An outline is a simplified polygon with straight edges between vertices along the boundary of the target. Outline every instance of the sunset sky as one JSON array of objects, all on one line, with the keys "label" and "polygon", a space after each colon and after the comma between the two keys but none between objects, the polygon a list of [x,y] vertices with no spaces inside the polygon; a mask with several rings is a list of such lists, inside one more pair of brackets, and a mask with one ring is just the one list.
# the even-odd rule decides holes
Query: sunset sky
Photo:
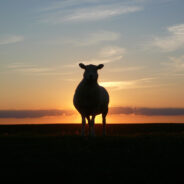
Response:
[{"label": "sunset sky", "polygon": [[[104,64],[104,68],[99,71],[99,83],[107,89],[110,95],[110,108],[107,120],[107,123],[119,123],[184,122],[184,0],[51,0],[2,0],[0,3],[0,124],[29,123],[80,123],[80,116],[74,108],[72,102],[75,89],[82,78],[83,70],[77,65],[81,62],[88,64]],[[100,117],[97,117],[97,122],[101,121]]]}]

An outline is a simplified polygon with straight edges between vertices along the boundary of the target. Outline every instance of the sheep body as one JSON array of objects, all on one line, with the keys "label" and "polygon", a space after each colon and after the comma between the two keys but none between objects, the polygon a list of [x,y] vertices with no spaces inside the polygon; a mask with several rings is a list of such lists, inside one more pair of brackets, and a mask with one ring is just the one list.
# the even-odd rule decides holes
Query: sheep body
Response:
[{"label": "sheep body", "polygon": [[[85,69],[84,76],[83,80],[80,82],[75,91],[74,97],[73,99],[73,103],[75,107],[81,115],[82,117],[82,135],[84,135],[84,130],[86,122],[85,123],[85,118],[87,118],[89,126],[89,132],[92,136],[94,133],[94,120],[96,115],[101,114],[102,114],[103,124],[103,134],[105,134],[106,116],[108,112],[109,97],[108,93],[105,88],[99,85],[97,81],[98,76],[97,71],[97,70],[102,68],[104,66],[102,65],[97,65],[99,66],[91,65],[86,65],[80,64],[81,68]],[[90,116],[92,116],[91,120]]]},{"label": "sheep body", "polygon": [[79,112],[81,114],[85,116],[97,115],[102,113],[108,110],[109,96],[105,88],[102,87],[97,84],[93,85],[89,85],[87,84],[83,81],[81,81],[77,88],[75,92],[74,99],[74,105]]}]

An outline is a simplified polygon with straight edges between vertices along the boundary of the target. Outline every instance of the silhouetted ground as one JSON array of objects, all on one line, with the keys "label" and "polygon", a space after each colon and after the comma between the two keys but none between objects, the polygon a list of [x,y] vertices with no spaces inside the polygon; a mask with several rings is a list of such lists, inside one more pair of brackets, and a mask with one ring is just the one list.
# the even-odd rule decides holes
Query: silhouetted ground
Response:
[{"label": "silhouetted ground", "polygon": [[102,178],[104,181],[114,181],[119,179],[119,183],[143,183],[147,184],[170,183],[184,183],[183,169],[184,165],[184,124],[129,124],[124,125],[107,125],[107,137],[101,137],[101,125],[96,125],[96,137],[80,137],[80,125],[10,125],[0,125],[0,158],[1,176],[0,180],[13,181],[22,180],[26,183],[29,181],[37,181],[38,179],[44,181],[57,181],[61,184],[64,180],[68,181],[81,181],[85,182],[92,181],[97,181]]}]

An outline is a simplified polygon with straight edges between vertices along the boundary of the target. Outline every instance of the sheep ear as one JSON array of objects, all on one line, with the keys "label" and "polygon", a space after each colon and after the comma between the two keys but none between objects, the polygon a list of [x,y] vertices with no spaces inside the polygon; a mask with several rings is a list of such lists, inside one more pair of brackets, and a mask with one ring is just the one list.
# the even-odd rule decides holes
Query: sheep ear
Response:
[{"label": "sheep ear", "polygon": [[97,67],[97,69],[101,69],[105,66],[103,64],[99,64]]},{"label": "sheep ear", "polygon": [[79,64],[79,65],[82,69],[86,69],[86,66],[82,63]]}]

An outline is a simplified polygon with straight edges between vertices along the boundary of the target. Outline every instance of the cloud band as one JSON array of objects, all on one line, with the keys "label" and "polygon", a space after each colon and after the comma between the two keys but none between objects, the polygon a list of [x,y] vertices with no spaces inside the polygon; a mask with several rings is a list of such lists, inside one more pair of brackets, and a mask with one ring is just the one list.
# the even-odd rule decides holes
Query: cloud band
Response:
[{"label": "cloud band", "polygon": [[[146,107],[144,108],[138,107],[140,108],[126,107],[111,107],[109,110],[109,114],[113,114],[118,115],[122,114],[129,115],[133,114],[135,115],[154,116],[184,116],[184,108],[150,108]],[[15,118],[19,119],[28,118],[40,118],[48,116],[56,116],[71,115],[75,113],[74,111],[68,110],[54,110],[50,109],[52,110],[0,110],[0,118]]]},{"label": "cloud band", "polygon": [[112,114],[128,114],[126,115],[131,114],[137,115],[154,116],[180,116],[184,115],[184,108],[150,108],[146,107],[144,108],[138,107],[140,108],[124,107],[111,107],[110,112]]},{"label": "cloud band", "polygon": [[47,116],[57,116],[68,115],[72,113],[70,111],[62,110],[0,110],[0,118],[39,118]]}]

